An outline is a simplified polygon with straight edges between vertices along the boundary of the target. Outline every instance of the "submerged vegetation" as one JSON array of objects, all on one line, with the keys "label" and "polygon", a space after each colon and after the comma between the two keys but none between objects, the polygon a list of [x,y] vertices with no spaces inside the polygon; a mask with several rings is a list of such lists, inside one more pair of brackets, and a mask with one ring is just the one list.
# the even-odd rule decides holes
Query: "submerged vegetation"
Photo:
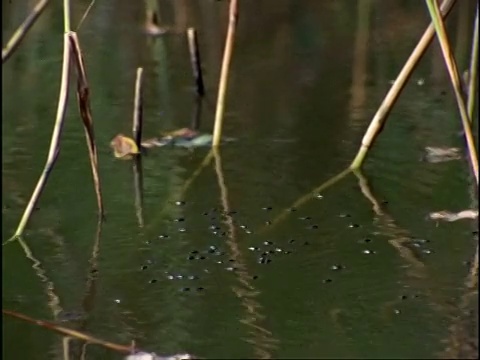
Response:
[{"label": "submerged vegetation", "polygon": [[[203,212],[212,222],[209,236],[226,238],[222,249],[217,245],[210,245],[206,251],[193,249],[185,258],[190,262],[199,260],[214,261],[236,276],[236,284],[232,288],[245,316],[241,322],[248,327],[248,342],[253,346],[256,358],[271,358],[278,341],[263,323],[264,315],[254,280],[258,279],[244,253],[238,234],[260,234],[264,237],[281,230],[281,225],[293,218],[297,211],[315,199],[322,199],[325,194],[347,178],[356,180],[362,196],[370,204],[375,222],[395,251],[407,265],[406,277],[411,280],[414,288],[421,279],[427,278],[427,269],[418,253],[425,255],[430,250],[421,248],[426,243],[413,238],[412,234],[395,220],[382,201],[377,199],[361,169],[366,157],[385,126],[388,117],[431,43],[437,39],[456,102],[465,140],[466,150],[446,144],[423,145],[424,166],[440,166],[444,162],[468,160],[470,174],[474,180],[471,192],[478,195],[478,152],[473,129],[477,126],[476,100],[478,96],[478,9],[476,14],[468,69],[464,69],[457,61],[444,21],[458,1],[444,0],[440,6],[436,0],[425,0],[425,8],[432,21],[423,34],[382,101],[364,135],[357,153],[348,167],[306,193],[256,227],[248,226],[236,217],[237,211],[231,204],[230,197],[239,196],[227,186],[222,159],[222,149],[243,140],[223,135],[228,91],[232,65],[235,55],[234,48],[246,39],[236,39],[239,19],[251,16],[242,9],[242,1],[229,0],[222,14],[226,26],[223,44],[218,44],[224,51],[217,85],[205,82],[204,74],[215,70],[202,64],[201,41],[206,34],[190,26],[186,27],[184,45],[192,71],[192,88],[189,95],[195,102],[195,112],[190,126],[172,130],[171,124],[162,124],[163,132],[147,128],[144,123],[148,99],[145,95],[145,84],[150,81],[142,63],[136,70],[130,137],[124,132],[117,133],[109,143],[114,158],[131,161],[134,183],[135,209],[140,236],[147,238],[157,219],[162,218],[169,208],[185,206],[185,198],[192,184],[209,165],[213,166],[218,194],[214,196],[222,207]],[[97,205],[98,224],[91,256],[86,299],[94,295],[97,278],[100,239],[108,206],[104,205],[103,183],[100,176],[102,166],[99,162],[98,147],[104,148],[106,144],[96,142],[106,137],[98,135],[99,123],[94,121],[93,101],[87,76],[88,63],[80,46],[81,34],[72,30],[71,1],[63,0],[64,32],[60,90],[47,160],[14,234],[3,245],[19,243],[28,259],[32,261],[37,274],[47,286],[51,304],[57,304],[59,299],[51,280],[47,278],[39,260],[34,257],[24,238],[27,226],[40,202],[40,197],[56,164],[62,148],[62,132],[67,117],[72,73],[75,77],[77,105],[85,134]],[[196,147],[210,149],[193,173],[165,198],[157,199],[161,207],[152,221],[146,224],[144,220],[144,157],[150,153],[161,152],[168,148],[186,148],[191,154]],[[120,345],[47,321],[38,320],[13,310],[3,309],[4,314],[62,334],[67,339],[76,338],[87,344],[95,344],[122,354],[128,359],[188,359],[195,355],[185,354],[162,357],[138,348],[132,336],[132,345]],[[174,28],[161,25],[161,7],[157,1],[145,1],[143,35],[155,45],[160,58],[164,52],[158,38],[177,32]],[[13,59],[23,40],[49,4],[49,0],[40,0],[2,50],[3,67]],[[255,254],[256,264],[269,264],[276,257],[291,254],[299,242],[304,247],[311,244],[305,240],[289,239],[285,245],[267,240],[247,248]],[[478,204],[474,204],[468,209],[433,210],[424,219],[449,222],[478,218]],[[472,356],[471,352],[479,351],[473,346],[466,355],[456,344],[464,342],[465,324],[454,321],[447,341],[448,345],[444,353],[451,357]],[[478,255],[470,265],[465,287],[465,297],[462,301],[462,311],[469,307],[471,297],[478,285]],[[200,115],[203,103],[214,108],[215,113],[212,133],[201,131]],[[430,287],[426,293],[437,311],[453,312],[452,307],[438,300],[438,296]],[[358,26],[356,52],[367,51],[361,35],[368,36],[368,27]],[[340,309],[331,309],[329,315],[339,327],[349,317]],[[359,15],[366,16],[375,4],[371,1],[358,1]],[[168,279],[195,280],[198,276],[167,272]],[[84,24],[90,13],[94,12],[97,3],[93,0],[84,11],[80,24]],[[319,228],[317,224],[308,222],[311,218],[299,217],[302,226],[313,231]],[[198,293],[204,292],[203,286],[186,286],[181,291],[189,292],[196,287]],[[393,300],[382,310],[389,314],[398,304]],[[336,263],[330,266],[331,271],[345,270],[344,264]],[[176,225],[185,223],[184,217],[176,217],[171,221]],[[218,89],[215,106],[210,102],[214,88]],[[352,92],[358,103],[362,97],[354,87]],[[367,247],[362,254],[373,255],[374,251]],[[177,227],[179,234],[187,232],[187,227]],[[332,277],[320,280],[324,284],[332,283]],[[69,354],[68,341],[64,341],[64,352]],[[358,224],[352,221],[347,228],[358,228]],[[157,238],[165,240],[169,237],[165,233]],[[356,66],[366,66],[365,62],[357,61]],[[269,213],[273,207],[267,206],[262,209]],[[60,311],[54,311],[55,322]],[[349,214],[341,214],[341,218],[349,218]],[[362,83],[362,76],[353,77]],[[147,269],[150,263],[146,263],[141,269]]]}]

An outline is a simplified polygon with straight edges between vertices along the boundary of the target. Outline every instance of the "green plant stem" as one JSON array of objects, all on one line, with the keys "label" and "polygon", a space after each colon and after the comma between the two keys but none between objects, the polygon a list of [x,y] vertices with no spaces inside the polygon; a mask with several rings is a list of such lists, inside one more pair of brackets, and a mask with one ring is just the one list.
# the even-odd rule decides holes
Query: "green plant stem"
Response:
[{"label": "green plant stem", "polygon": [[64,32],[67,33],[71,31],[70,6],[70,0],[65,0],[63,1],[64,19]]}]

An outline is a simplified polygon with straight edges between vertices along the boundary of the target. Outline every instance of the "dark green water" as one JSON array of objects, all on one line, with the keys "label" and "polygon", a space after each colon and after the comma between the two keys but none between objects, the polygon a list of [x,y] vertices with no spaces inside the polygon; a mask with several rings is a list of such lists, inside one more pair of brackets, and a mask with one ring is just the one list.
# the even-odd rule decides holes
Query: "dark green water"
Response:
[{"label": "dark green water", "polygon": [[[198,29],[208,96],[201,109],[202,130],[211,131],[226,25],[227,1],[162,1],[162,23],[175,27],[175,32],[154,40],[143,36],[144,2],[97,2],[79,31],[89,79],[107,221],[97,236],[96,205],[84,136],[73,92],[70,100],[60,156],[23,239],[3,246],[3,307],[74,328],[112,342],[128,344],[134,339],[140,348],[159,354],[187,352],[203,358],[474,358],[477,354],[477,285],[467,282],[477,245],[475,219],[449,223],[426,221],[428,212],[443,210],[457,211],[478,207],[467,160],[430,164],[420,161],[425,146],[462,146],[459,118],[437,44],[428,52],[396,106],[360,177],[350,174],[319,194],[311,191],[347,167],[354,156],[369,121],[429,20],[423,1],[388,1],[240,0],[240,16],[229,85],[224,135],[238,139],[222,148],[218,158],[225,187],[220,188],[215,161],[202,170],[185,192],[183,188],[209,151],[159,148],[142,158],[144,203],[140,212],[136,205],[132,163],[114,159],[107,144],[119,132],[130,134],[136,66],[145,66],[145,137],[188,125],[196,112],[185,31],[189,25]],[[47,9],[12,58],[3,67],[2,92],[2,240],[12,236],[46,159],[59,90],[63,31],[61,3],[56,2]],[[2,322],[5,359],[63,359],[64,352],[70,352],[70,359],[119,359],[122,355],[74,340],[67,342],[62,336],[7,316]],[[461,70],[468,65],[474,1],[461,1],[447,22]],[[32,2],[3,0],[3,44],[24,17]],[[72,10],[75,25],[90,1],[80,1]],[[232,216],[224,214],[222,190]]]}]

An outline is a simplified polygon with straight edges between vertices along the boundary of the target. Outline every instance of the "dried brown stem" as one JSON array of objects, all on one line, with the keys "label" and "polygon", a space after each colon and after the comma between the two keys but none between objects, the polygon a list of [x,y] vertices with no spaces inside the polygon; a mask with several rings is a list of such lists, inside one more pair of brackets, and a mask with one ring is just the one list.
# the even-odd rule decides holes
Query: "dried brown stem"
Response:
[{"label": "dried brown stem", "polygon": [[135,87],[134,104],[133,123],[132,130],[133,138],[139,150],[141,147],[143,125],[143,68],[137,68],[136,77]]},{"label": "dried brown stem", "polygon": [[197,33],[194,28],[188,28],[187,33],[189,50],[192,69],[195,81],[196,89],[197,96],[203,97],[205,93],[202,70],[201,65],[201,60],[198,42]]},{"label": "dried brown stem", "polygon": [[65,335],[82,340],[95,344],[103,346],[112,350],[126,354],[130,354],[132,351],[132,347],[129,345],[122,345],[113,343],[96,338],[78,331],[59,326],[50,322],[41,320],[34,319],[26,315],[10,310],[2,309],[2,313],[11,316],[31,323],[42,327],[59,333]]},{"label": "dried brown stem", "polygon": [[85,133],[92,171],[94,185],[97,201],[99,217],[103,218],[104,214],[104,210],[102,197],[100,180],[98,172],[98,159],[95,141],[93,121],[91,112],[89,88],[85,68],[81,48],[76,33],[70,32],[66,34],[69,38],[74,62],[76,66],[77,74],[77,100],[84,127]]}]

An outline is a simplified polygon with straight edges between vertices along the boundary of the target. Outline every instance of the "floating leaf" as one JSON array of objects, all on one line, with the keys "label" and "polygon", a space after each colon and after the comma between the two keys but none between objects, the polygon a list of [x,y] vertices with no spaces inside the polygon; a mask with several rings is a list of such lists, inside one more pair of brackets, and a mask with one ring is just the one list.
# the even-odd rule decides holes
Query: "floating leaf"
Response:
[{"label": "floating leaf", "polygon": [[139,150],[134,140],[122,134],[118,134],[110,143],[111,148],[112,147],[114,154],[115,158],[127,159],[131,159],[133,155],[139,154]]},{"label": "floating leaf", "polygon": [[456,160],[461,158],[461,152],[459,148],[453,147],[426,147],[425,149],[426,153],[424,159],[429,162],[434,163],[444,162],[447,161]]},{"label": "floating leaf", "polygon": [[448,212],[450,211],[445,211],[433,212],[429,214],[429,218],[433,220],[442,220],[450,222],[456,221],[462,219],[476,219],[478,216],[478,210],[466,210],[456,213]]}]

